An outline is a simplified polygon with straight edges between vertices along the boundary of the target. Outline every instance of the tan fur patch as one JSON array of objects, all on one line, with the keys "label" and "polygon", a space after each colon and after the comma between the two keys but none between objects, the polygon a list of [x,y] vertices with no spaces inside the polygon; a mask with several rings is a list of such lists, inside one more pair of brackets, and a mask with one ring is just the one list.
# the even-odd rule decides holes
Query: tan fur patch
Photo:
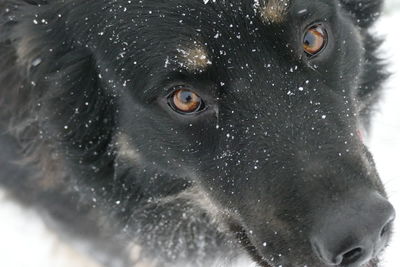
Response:
[{"label": "tan fur patch", "polygon": [[134,264],[135,267],[155,267],[158,265],[154,262],[143,259],[141,252],[142,252],[142,247],[136,244],[131,244],[130,247],[130,258]]},{"label": "tan fur patch", "polygon": [[37,47],[31,44],[35,43],[35,41],[33,37],[25,36],[17,43],[17,49],[16,49],[18,60],[17,58],[17,63],[24,67],[26,67],[26,71],[29,71],[32,66],[36,66],[40,64],[42,60],[40,57],[40,48]]},{"label": "tan fur patch", "polygon": [[23,167],[30,164],[37,165],[39,172],[32,177],[29,178],[42,189],[40,190],[48,190],[60,187],[64,187],[65,178],[67,174],[64,169],[65,164],[61,157],[57,152],[55,148],[51,146],[49,142],[43,141],[38,143],[30,144],[21,150],[24,154],[24,158],[14,163]]},{"label": "tan fur patch", "polygon": [[218,207],[217,205],[203,189],[198,186],[193,186],[192,188],[186,191],[184,191],[177,195],[177,199],[178,198],[189,200],[197,206],[206,211],[210,215],[214,218],[218,218],[221,214],[222,208]]},{"label": "tan fur patch", "polygon": [[205,48],[204,47],[196,46],[197,47],[186,49],[182,48],[178,48],[177,51],[179,52],[180,56],[179,60],[180,64],[190,71],[204,71],[208,66],[212,64],[212,63],[209,59],[208,54]]},{"label": "tan fur patch", "polygon": [[289,6],[289,0],[268,0],[268,2],[265,6],[261,8],[261,16],[264,21],[268,23],[282,23],[285,19],[287,14],[287,10]]},{"label": "tan fur patch", "polygon": [[116,145],[118,149],[118,156],[123,159],[127,160],[132,163],[137,163],[141,161],[141,156],[132,143],[128,135],[122,133],[120,134],[119,134],[117,138]]},{"label": "tan fur patch", "polygon": [[160,202],[165,203],[171,202],[177,199],[181,199],[189,201],[195,206],[205,211],[214,222],[218,222],[216,224],[221,232],[225,232],[229,231],[227,226],[223,221],[229,216],[233,216],[232,212],[220,206],[213,200],[211,198],[207,192],[198,185],[197,185],[176,195],[163,198]]}]

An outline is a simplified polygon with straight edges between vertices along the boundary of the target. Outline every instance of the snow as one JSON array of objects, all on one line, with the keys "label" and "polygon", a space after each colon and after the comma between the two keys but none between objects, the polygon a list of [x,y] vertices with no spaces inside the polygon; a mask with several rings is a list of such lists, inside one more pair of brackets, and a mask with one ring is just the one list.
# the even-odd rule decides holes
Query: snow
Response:
[{"label": "snow", "polygon": [[[32,210],[23,208],[8,198],[4,192],[0,190],[0,253],[1,261],[0,265],[6,267],[98,267],[89,260],[61,242],[56,234],[50,232],[38,215]],[[75,261],[71,266],[71,259]]]},{"label": "snow", "polygon": [[[400,210],[400,171],[398,170],[400,145],[400,106],[398,102],[400,98],[400,51],[398,47],[400,37],[397,33],[396,26],[400,24],[400,0],[389,0],[387,10],[384,17],[378,24],[379,34],[387,34],[387,40],[382,50],[387,56],[391,63],[390,69],[394,74],[388,84],[380,111],[374,119],[374,126],[369,145],[375,157],[378,169],[386,186],[391,201],[399,214]],[[0,190],[0,244],[1,266],[10,267],[65,267],[69,266],[82,267],[94,266],[87,262],[71,264],[70,260],[78,257],[75,252],[69,250],[61,245],[56,235],[50,233],[40,218],[34,211],[21,207],[7,197],[5,193]],[[396,221],[394,237],[383,259],[384,267],[398,267],[398,253],[400,249],[400,217]]]},{"label": "snow", "polygon": [[[383,53],[385,53],[391,64],[389,69],[393,74],[388,84],[383,101],[380,108],[380,112],[375,116],[373,124],[373,130],[371,135],[370,148],[374,156],[377,166],[386,188],[390,199],[398,214],[400,214],[400,173],[397,165],[400,159],[399,153],[400,149],[400,105],[397,103],[400,98],[400,52],[397,47],[400,41],[400,36],[394,33],[394,29],[400,22],[400,2],[394,1],[388,3],[393,3],[393,7],[397,7],[395,11],[391,8],[385,18],[380,21],[377,26],[381,33],[387,33],[386,37],[387,41],[382,48]],[[386,250],[384,260],[384,267],[393,267],[398,266],[398,254],[400,250],[400,216],[395,222],[395,228],[394,237],[388,249]]]}]

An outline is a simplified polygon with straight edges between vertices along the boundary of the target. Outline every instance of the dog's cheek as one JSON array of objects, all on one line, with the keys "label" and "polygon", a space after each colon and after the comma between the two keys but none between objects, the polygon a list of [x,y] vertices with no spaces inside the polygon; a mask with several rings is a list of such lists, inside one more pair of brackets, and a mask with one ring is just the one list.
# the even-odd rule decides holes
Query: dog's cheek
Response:
[{"label": "dog's cheek", "polygon": [[121,103],[119,111],[119,130],[117,134],[120,138],[116,138],[116,148],[119,152],[118,153],[130,158],[141,165],[157,162],[156,167],[172,174],[181,175],[198,171],[200,165],[212,158],[217,141],[216,117],[211,114],[202,116],[198,118],[191,118],[185,119],[179,118],[175,118],[160,108],[153,106],[146,106],[135,103],[126,103],[126,100]]}]

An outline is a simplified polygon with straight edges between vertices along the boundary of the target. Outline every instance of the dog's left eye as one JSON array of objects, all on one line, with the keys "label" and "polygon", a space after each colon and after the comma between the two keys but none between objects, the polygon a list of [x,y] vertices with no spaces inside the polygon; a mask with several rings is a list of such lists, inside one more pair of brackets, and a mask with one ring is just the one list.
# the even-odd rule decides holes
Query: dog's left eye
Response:
[{"label": "dog's left eye", "polygon": [[318,24],[319,25],[314,25],[308,28],[306,32],[305,33],[303,40],[303,48],[306,54],[311,57],[315,56],[321,53],[325,48],[327,43],[328,37],[327,31],[326,30],[323,26]]},{"label": "dog's left eye", "polygon": [[172,93],[168,98],[168,102],[171,108],[175,111],[182,114],[191,114],[200,112],[205,109],[205,105],[204,102],[200,96],[191,90],[189,89],[183,88],[179,88],[172,92]]}]

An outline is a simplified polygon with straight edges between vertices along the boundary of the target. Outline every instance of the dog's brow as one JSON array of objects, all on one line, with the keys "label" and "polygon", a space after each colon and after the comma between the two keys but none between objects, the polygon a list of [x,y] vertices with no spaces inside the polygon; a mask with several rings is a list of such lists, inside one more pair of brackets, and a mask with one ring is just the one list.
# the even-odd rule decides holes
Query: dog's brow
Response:
[{"label": "dog's brow", "polygon": [[197,47],[189,48],[177,48],[177,50],[179,54],[178,62],[189,71],[204,71],[208,66],[212,64],[212,63],[209,59],[208,53],[207,52],[205,48],[200,46],[195,46]]},{"label": "dog's brow", "polygon": [[289,7],[290,0],[268,0],[266,4],[267,5],[262,6],[261,9],[261,16],[264,21],[268,23],[280,23],[284,21],[286,17],[288,7]]}]

